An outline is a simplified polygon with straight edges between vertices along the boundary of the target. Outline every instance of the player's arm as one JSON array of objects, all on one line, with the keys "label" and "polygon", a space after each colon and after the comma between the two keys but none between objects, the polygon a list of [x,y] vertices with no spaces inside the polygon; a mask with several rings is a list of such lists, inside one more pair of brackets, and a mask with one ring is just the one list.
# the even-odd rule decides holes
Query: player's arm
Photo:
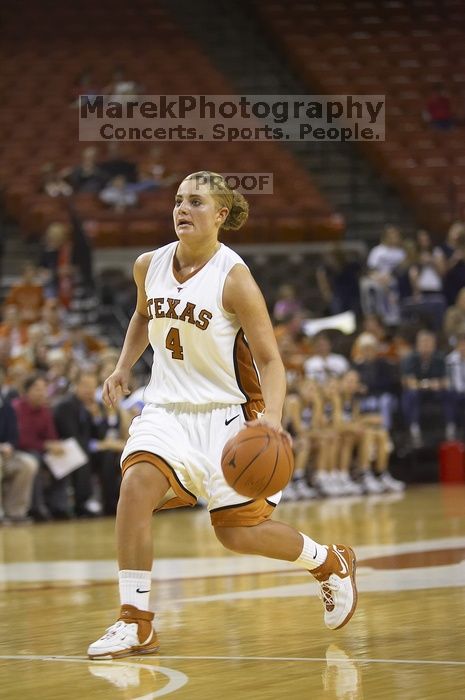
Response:
[{"label": "player's arm", "polygon": [[130,320],[119,359],[114,371],[104,383],[102,398],[107,405],[115,407],[118,402],[118,395],[121,390],[125,394],[129,394],[129,385],[130,370],[141,356],[147,347],[148,343],[148,337],[147,328],[149,319],[145,289],[145,280],[148,268],[154,252],[148,252],[138,257],[134,265],[133,274],[137,289],[137,300],[135,310]]},{"label": "player's arm", "polygon": [[223,292],[223,305],[226,311],[236,315],[246,337],[259,372],[265,408],[265,421],[274,428],[281,430],[282,413],[286,390],[285,370],[281,359],[270,319],[263,295],[248,269],[244,265],[237,264],[230,272],[226,280]]}]

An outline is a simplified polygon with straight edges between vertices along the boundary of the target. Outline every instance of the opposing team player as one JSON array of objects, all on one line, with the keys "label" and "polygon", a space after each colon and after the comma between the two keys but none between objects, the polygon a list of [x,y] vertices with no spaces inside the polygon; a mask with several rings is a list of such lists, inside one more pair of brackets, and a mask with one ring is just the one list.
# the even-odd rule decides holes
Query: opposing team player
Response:
[{"label": "opposing team player", "polygon": [[247,219],[248,204],[242,195],[229,189],[223,178],[211,172],[198,172],[185,178],[177,191],[173,215],[177,241],[139,257],[133,269],[138,294],[136,308],[130,322],[117,367],[104,384],[103,400],[114,407],[120,392],[127,392],[130,370],[150,343],[153,349],[153,367],[142,414],[133,421],[122,459],[123,477],[116,521],[121,609],[119,619],[87,650],[91,660],[157,652],[158,642],[149,608],[152,562],[152,512],[160,509],[195,504],[198,496],[206,500],[216,536],[225,547],[233,551],[291,561],[310,571],[320,584],[326,625],[334,630],[348,623],[356,607],[355,556],[351,548],[341,545],[321,545],[288,525],[269,519],[281,496],[247,501],[225,483],[219,462],[224,443],[248,422],[261,421],[280,432],[285,389],[285,375],[263,296],[241,258],[217,239],[220,229],[239,229]]}]

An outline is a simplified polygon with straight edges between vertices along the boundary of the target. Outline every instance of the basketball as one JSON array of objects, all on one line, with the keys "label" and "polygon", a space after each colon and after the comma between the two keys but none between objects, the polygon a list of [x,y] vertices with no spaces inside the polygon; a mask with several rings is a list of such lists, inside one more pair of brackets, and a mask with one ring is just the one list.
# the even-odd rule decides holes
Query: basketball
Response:
[{"label": "basketball", "polygon": [[293,472],[294,462],[292,449],[284,434],[279,434],[264,424],[251,427],[245,427],[225,444],[221,460],[221,465],[226,482],[238,493],[244,496],[255,499],[268,497],[283,489],[289,481]]}]

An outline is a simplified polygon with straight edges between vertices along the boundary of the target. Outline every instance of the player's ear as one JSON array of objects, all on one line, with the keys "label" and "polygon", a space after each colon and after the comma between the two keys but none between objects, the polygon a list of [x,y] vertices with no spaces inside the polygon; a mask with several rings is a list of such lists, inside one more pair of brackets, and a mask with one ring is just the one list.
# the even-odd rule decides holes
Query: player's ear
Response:
[{"label": "player's ear", "polygon": [[221,207],[221,208],[217,210],[216,217],[217,222],[221,225],[225,222],[229,213],[229,210],[225,207]]}]

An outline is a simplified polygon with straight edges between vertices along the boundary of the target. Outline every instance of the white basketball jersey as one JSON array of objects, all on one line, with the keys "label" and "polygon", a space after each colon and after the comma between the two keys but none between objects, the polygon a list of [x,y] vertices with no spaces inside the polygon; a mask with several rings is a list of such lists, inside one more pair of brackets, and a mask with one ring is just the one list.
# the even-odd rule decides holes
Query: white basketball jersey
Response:
[{"label": "white basketball jersey", "polygon": [[148,403],[165,405],[184,403],[198,405],[214,403],[229,404],[243,404],[248,410],[243,410],[247,418],[255,417],[251,412],[252,406],[259,411],[263,408],[260,386],[250,350],[236,316],[225,311],[222,305],[223,288],[227,275],[236,264],[246,265],[234,251],[222,244],[217,252],[198,272],[182,283],[175,278],[173,270],[173,260],[178,243],[176,241],[157,250],[154,254],[147,272],[145,286],[149,316],[148,337],[154,353],[151,380],[145,391],[144,400]]}]

